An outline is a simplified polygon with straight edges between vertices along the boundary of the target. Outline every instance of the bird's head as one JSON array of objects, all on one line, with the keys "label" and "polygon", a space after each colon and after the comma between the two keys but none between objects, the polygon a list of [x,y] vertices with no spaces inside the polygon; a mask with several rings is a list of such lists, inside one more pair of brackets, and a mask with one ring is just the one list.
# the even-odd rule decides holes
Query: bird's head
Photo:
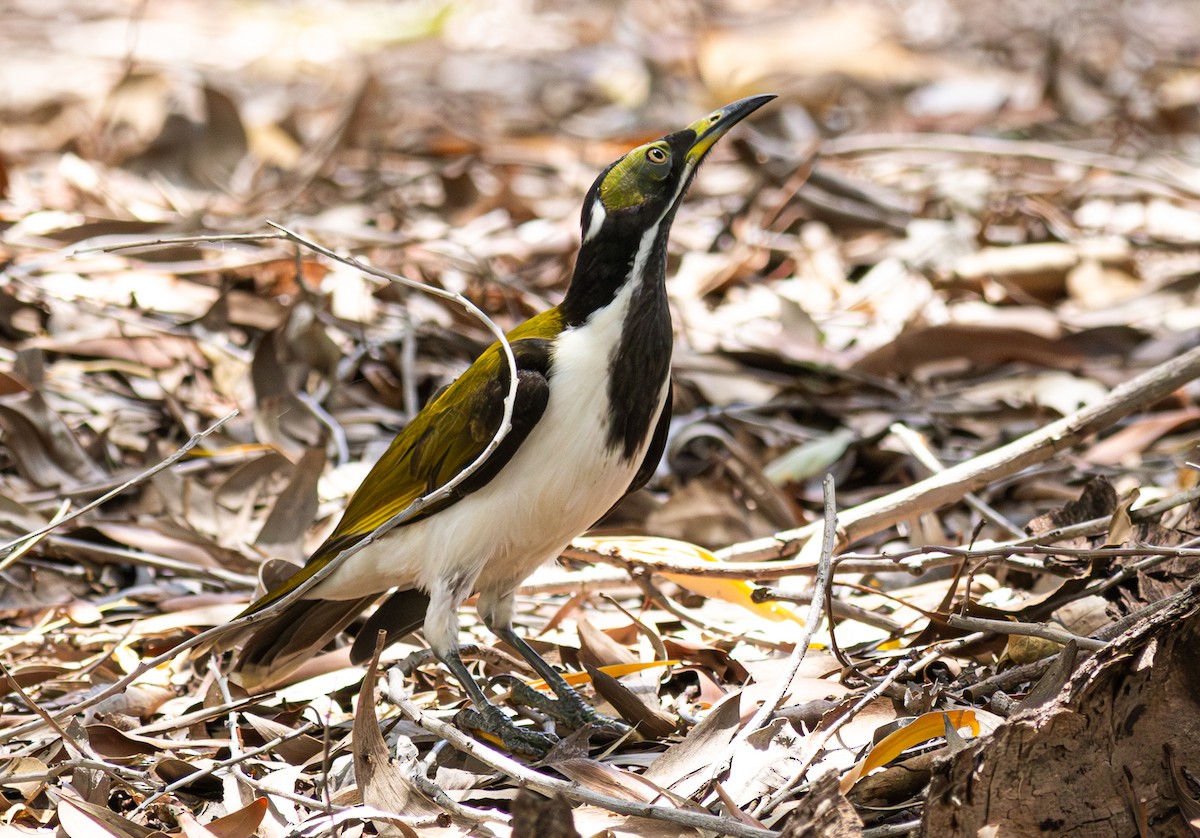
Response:
[{"label": "bird's head", "polygon": [[609,166],[594,182],[585,200],[581,219],[584,243],[605,232],[620,234],[654,227],[677,207],[699,165],[714,144],[737,123],[775,97],[771,95],[760,95],[743,99],[720,108],[683,129],[636,148]]}]

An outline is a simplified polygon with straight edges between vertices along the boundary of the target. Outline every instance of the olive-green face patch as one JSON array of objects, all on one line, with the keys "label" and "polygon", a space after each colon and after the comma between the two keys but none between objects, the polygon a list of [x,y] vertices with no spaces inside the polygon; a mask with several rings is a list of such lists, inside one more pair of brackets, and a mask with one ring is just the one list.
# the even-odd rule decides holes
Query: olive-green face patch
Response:
[{"label": "olive-green face patch", "polygon": [[633,150],[614,165],[600,186],[599,194],[606,211],[614,212],[639,206],[647,200],[652,187],[669,176],[672,170],[672,150],[666,142],[656,141]]}]

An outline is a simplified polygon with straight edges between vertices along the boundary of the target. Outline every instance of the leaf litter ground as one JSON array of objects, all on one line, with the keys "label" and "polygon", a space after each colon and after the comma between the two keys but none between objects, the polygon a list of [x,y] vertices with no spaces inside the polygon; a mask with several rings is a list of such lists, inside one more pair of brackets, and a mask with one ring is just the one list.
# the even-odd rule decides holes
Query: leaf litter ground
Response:
[{"label": "leaf litter ground", "polygon": [[[1108,18],[961,2],[888,14],[868,6],[663,11],[566,3],[555,15],[419,4],[386,10],[314,4],[308,19],[272,7],[214,16],[191,3],[155,4],[133,19],[125,8],[2,11],[10,98],[0,142],[0,521],[11,549],[0,561],[0,657],[7,686],[0,723],[4,824],[30,835],[516,834],[973,835],[996,827],[1017,833],[1189,835],[1198,788],[1196,487],[1199,179],[1192,148],[1199,89],[1186,55],[1196,24],[1179,3],[1116,8]],[[523,589],[518,628],[607,711],[637,724],[639,735],[618,742],[571,733],[544,763],[527,766],[445,725],[465,698],[414,637],[365,669],[334,648],[277,692],[249,698],[226,680],[220,661],[172,653],[203,630],[229,622],[254,591],[318,544],[391,434],[491,340],[484,325],[457,306],[367,274],[266,228],[267,219],[393,273],[466,296],[504,328],[558,300],[571,265],[581,194],[604,163],[714,104],[767,88],[783,94],[776,108],[714,155],[677,222],[671,253],[676,395],[670,452],[654,481]],[[478,676],[533,678],[467,611],[465,632]]]}]

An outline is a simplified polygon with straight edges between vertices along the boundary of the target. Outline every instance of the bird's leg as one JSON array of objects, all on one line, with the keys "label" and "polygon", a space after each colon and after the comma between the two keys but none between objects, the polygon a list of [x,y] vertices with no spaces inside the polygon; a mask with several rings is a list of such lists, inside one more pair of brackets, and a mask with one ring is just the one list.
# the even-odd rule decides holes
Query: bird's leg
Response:
[{"label": "bird's leg", "polygon": [[457,609],[473,585],[472,581],[464,583],[437,583],[430,592],[430,601],[424,628],[426,639],[435,656],[446,666],[463,687],[471,699],[476,709],[465,709],[458,714],[457,720],[461,726],[498,739],[509,751],[539,757],[544,756],[555,744],[555,738],[537,731],[517,727],[503,711],[489,700],[462,660],[458,643],[458,625]]},{"label": "bird's leg", "polygon": [[499,593],[487,592],[481,593],[478,608],[485,624],[493,633],[513,647],[543,679],[556,697],[550,697],[515,678],[504,679],[511,690],[514,702],[542,711],[574,729],[579,729],[589,722],[622,734],[629,729],[624,723],[607,718],[583,700],[573,687],[514,630],[511,623],[513,591]]}]

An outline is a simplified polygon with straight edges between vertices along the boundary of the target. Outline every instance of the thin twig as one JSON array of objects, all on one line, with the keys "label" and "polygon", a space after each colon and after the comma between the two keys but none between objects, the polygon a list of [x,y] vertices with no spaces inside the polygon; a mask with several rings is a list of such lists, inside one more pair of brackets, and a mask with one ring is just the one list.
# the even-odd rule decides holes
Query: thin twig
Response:
[{"label": "thin twig", "polygon": [[631,576],[641,589],[646,598],[685,624],[694,626],[717,635],[728,637],[731,632],[711,625],[711,621],[707,621],[687,608],[676,603],[654,585],[652,577],[645,573],[635,573]]},{"label": "thin twig", "polygon": [[955,614],[950,614],[947,619],[949,626],[972,631],[1036,637],[1062,644],[1074,640],[1081,649],[1088,651],[1098,651],[1108,645],[1104,641],[1078,635],[1057,627],[1040,624],[981,618]]},{"label": "thin twig", "polygon": [[63,727],[25,691],[19,682],[4,665],[0,663],[0,672],[12,690],[43,722],[54,730],[71,756],[75,766],[98,770],[122,781],[127,781],[131,776],[137,777],[141,776],[130,769],[110,763],[102,758],[94,749],[88,740],[74,735]]},{"label": "thin twig", "polygon": [[31,698],[7,667],[0,663],[0,672],[14,693],[57,734],[69,751],[73,751],[75,755],[80,755],[93,759],[99,758],[86,741],[76,739],[64,728],[43,708]]},{"label": "thin twig", "polygon": [[[322,801],[293,792],[271,787],[262,781],[252,777],[235,767],[239,781],[243,783],[256,792],[267,797],[274,796],[305,807],[323,816],[327,816],[331,814],[327,809],[326,804]],[[340,807],[334,806],[334,813],[344,810]]]},{"label": "thin twig", "polygon": [[467,806],[451,798],[447,792],[419,770],[419,763],[417,769],[407,773],[407,777],[419,791],[457,820],[471,824],[477,835],[479,830],[483,830],[483,835],[492,837],[496,834],[486,826],[489,821],[507,826],[511,826],[511,818],[498,811],[492,810],[485,810]]},{"label": "thin twig", "polygon": [[[1001,671],[964,688],[964,693],[974,702],[991,695],[998,690],[1008,690],[1041,677],[1057,658],[1056,654],[1042,659]],[[1140,621],[1147,619],[1191,595],[1190,590],[1186,589],[1150,603],[1116,621],[1108,624],[1093,632],[1097,639],[1107,643],[1122,635]]]},{"label": "thin twig", "polygon": [[[863,623],[888,632],[897,632],[905,629],[902,624],[885,615],[836,598],[831,598],[827,604],[833,617],[839,620],[851,620]],[[751,592],[751,599],[755,602],[768,602],[773,601],[807,605],[813,601],[814,593],[813,589],[791,591],[767,587],[758,587]],[[896,597],[891,597],[884,592],[871,590],[862,585],[861,590],[873,596],[882,596],[892,600],[905,607],[911,607],[909,603]],[[830,571],[835,573],[841,570],[836,561]],[[839,582],[840,587],[860,588],[844,582]]]},{"label": "thin twig", "polygon": [[[1032,561],[1016,562],[1022,554],[1104,558],[1200,555],[1200,548],[1151,546],[1123,548],[1075,548],[1038,544],[1005,544],[976,548],[936,545],[917,547],[906,550],[880,553],[847,553],[838,557],[837,572],[874,572],[904,570],[916,575],[930,568],[946,564],[955,564],[964,559],[1001,559],[1018,564],[1022,569],[1071,576],[1070,570],[1041,567]],[[708,562],[670,557],[625,557],[617,551],[592,552],[571,547],[572,556],[628,567],[633,566],[657,573],[703,576],[722,579],[763,580],[792,575],[814,575],[819,569],[819,561],[804,556],[793,560],[769,562]]]},{"label": "thin twig", "polygon": [[793,650],[783,675],[777,679],[750,721],[744,724],[725,749],[722,758],[714,761],[711,777],[714,781],[727,771],[735,755],[751,735],[767,726],[783,704],[799,671],[817,629],[822,621],[824,609],[824,594],[831,580],[832,553],[836,545],[837,519],[834,492],[834,481],[831,474],[826,474],[822,484],[824,497],[824,531],[816,577],[813,583],[813,593],[802,635]]},{"label": "thin twig", "polygon": [[[281,735],[262,745],[242,752],[223,760],[216,761],[165,786],[146,798],[133,812],[134,816],[145,811],[157,800],[204,777],[212,775],[223,769],[238,765],[246,760],[269,753],[282,744],[306,734],[318,726],[314,723],[307,722],[297,728]],[[305,801],[309,803],[315,803],[315,801]],[[273,790],[267,793],[275,794]]]},{"label": "thin twig", "polygon": [[98,252],[107,253],[131,249],[177,245],[240,242],[253,242],[277,240],[285,240],[289,237],[282,232],[230,234],[213,234],[192,236],[164,237],[153,239],[140,239],[131,241],[85,247],[77,247],[66,253],[68,257]]},{"label": "thin twig", "polygon": [[894,838],[919,832],[922,822],[918,820],[911,820],[902,823],[879,826],[863,830],[861,834],[863,838]]},{"label": "thin twig", "polygon": [[806,739],[800,766],[776,792],[762,800],[752,814],[760,819],[768,815],[776,807],[796,794],[800,783],[827,743],[839,730],[872,702],[883,694],[902,677],[922,670],[931,663],[952,651],[960,649],[985,637],[984,633],[974,633],[938,646],[917,661],[904,660],[900,662],[882,679],[855,702],[850,708],[827,725],[815,731]]},{"label": "thin twig", "polygon": [[71,500],[67,498],[61,501],[57,509],[43,529],[46,531],[28,536],[14,546],[0,546],[0,556],[7,549],[7,554],[0,558],[0,571],[15,563],[23,555],[37,545],[50,529],[55,528],[65,521],[70,513]]}]

